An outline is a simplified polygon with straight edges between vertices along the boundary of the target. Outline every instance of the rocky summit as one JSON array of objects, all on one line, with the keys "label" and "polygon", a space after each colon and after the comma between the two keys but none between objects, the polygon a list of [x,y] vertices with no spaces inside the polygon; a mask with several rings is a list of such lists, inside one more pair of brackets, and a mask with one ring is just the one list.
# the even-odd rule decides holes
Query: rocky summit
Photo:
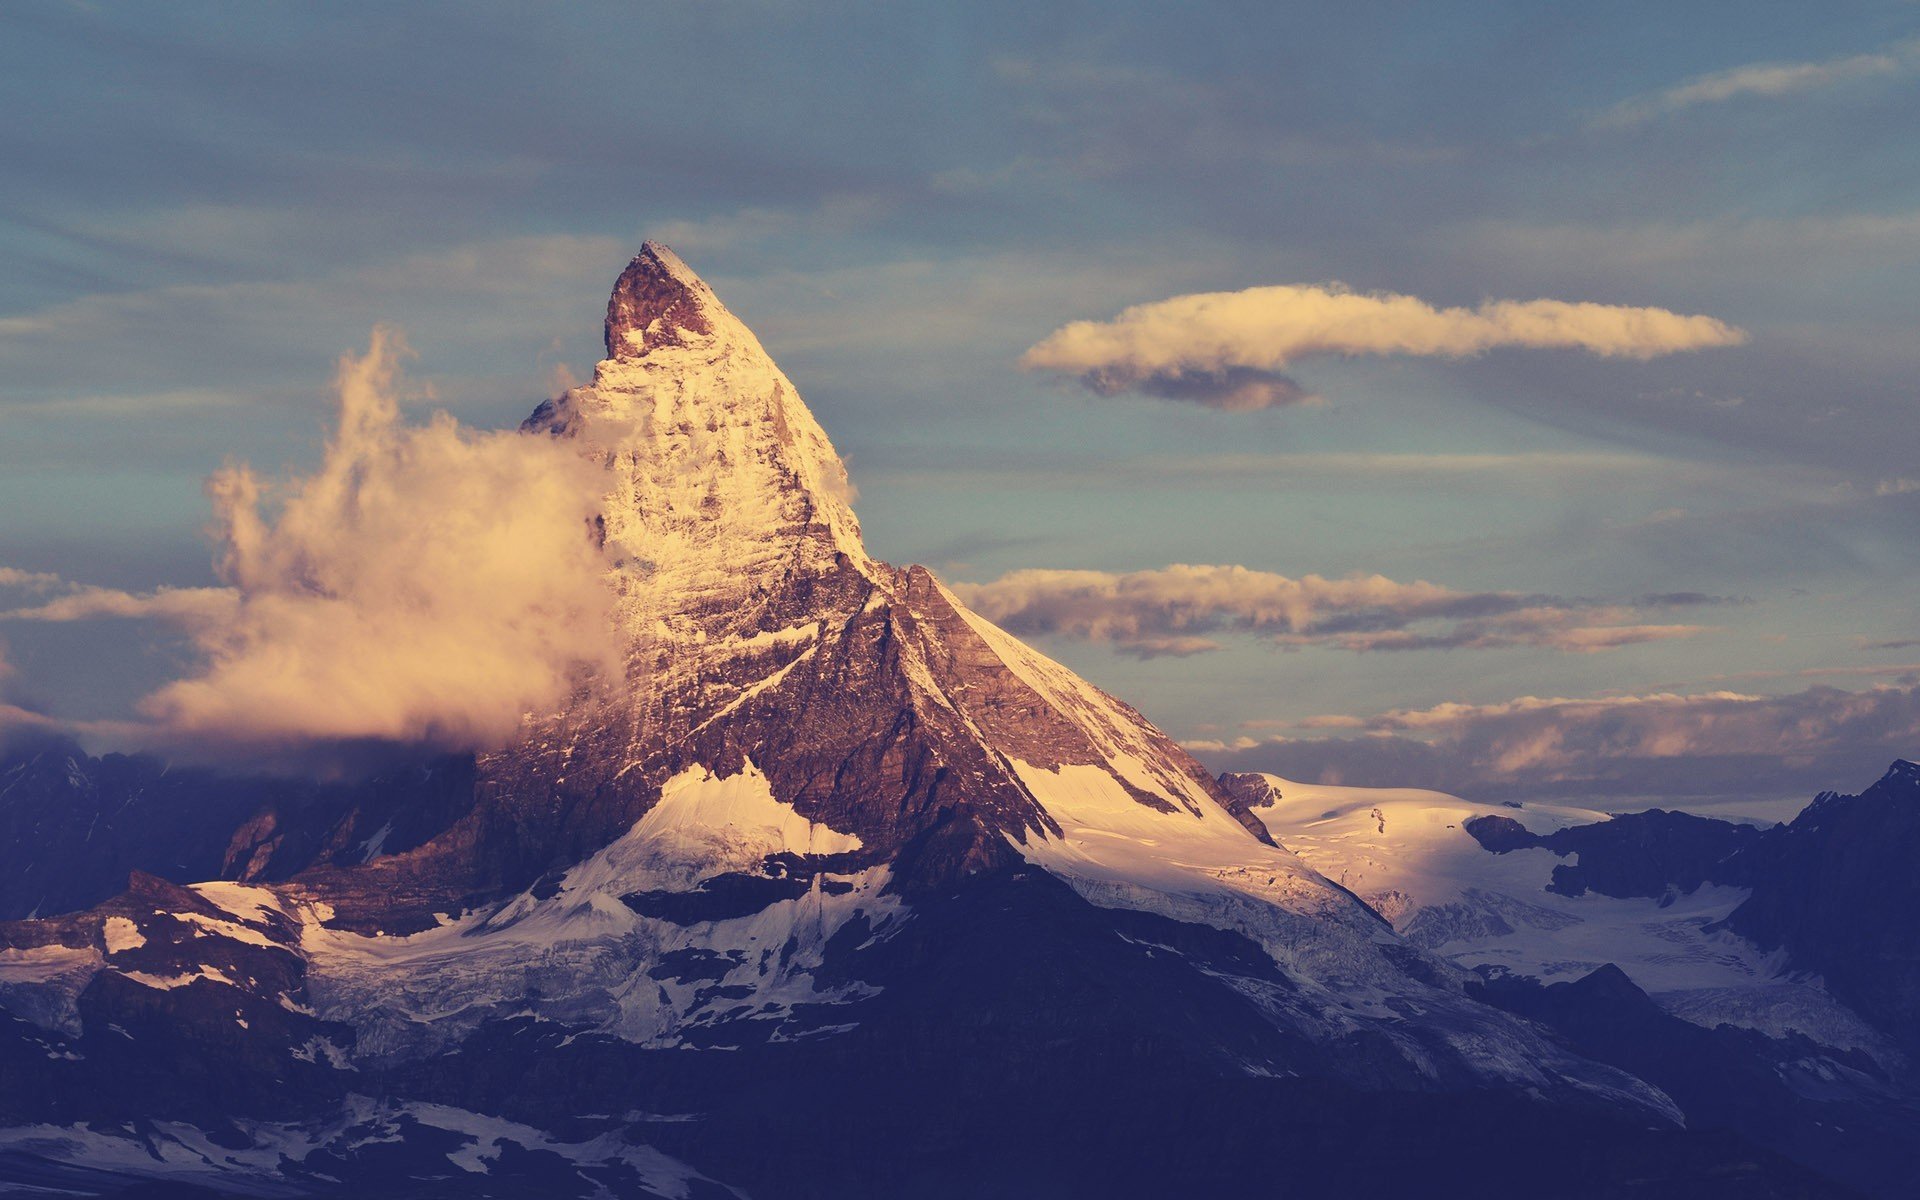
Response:
[{"label": "rocky summit", "polygon": [[[618,277],[592,382],[539,405],[520,435],[563,442],[604,472],[604,507],[580,532],[604,558],[611,669],[585,676],[560,711],[530,714],[513,745],[325,788],[151,768],[45,744],[8,761],[0,801],[42,863],[67,855],[87,871],[40,867],[0,931],[0,1194],[103,1194],[156,1180],[217,1195],[936,1196],[1393,1195],[1453,1171],[1485,1195],[1820,1196],[1844,1193],[1732,1127],[1698,1128],[1658,1074],[1555,1028],[1545,1005],[1494,993],[1437,938],[1386,902],[1291,849],[1267,780],[1214,778],[1136,711],[972,613],[927,569],[880,563],[865,551],[845,467],[794,386],[707,284],[666,248],[648,243]],[[114,837],[107,850],[49,814],[94,804]],[[1604,994],[1638,1014],[1642,997],[1624,977]]]}]

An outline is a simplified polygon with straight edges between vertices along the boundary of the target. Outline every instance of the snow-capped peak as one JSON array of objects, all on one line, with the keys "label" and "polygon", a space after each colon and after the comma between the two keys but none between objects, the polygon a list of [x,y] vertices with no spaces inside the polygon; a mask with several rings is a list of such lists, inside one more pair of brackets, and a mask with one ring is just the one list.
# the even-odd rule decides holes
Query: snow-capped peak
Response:
[{"label": "snow-capped peak", "polygon": [[602,522],[627,632],[654,630],[660,621],[701,623],[700,640],[775,632],[748,595],[755,581],[815,578],[838,571],[844,561],[863,571],[870,566],[851,507],[848,474],[826,435],[756,337],[685,263],[663,246],[648,242],[623,271],[609,298],[605,329],[609,357],[598,364],[592,381],[540,406],[524,428],[578,441],[583,452],[605,464],[609,477]]},{"label": "snow-capped peak", "polygon": [[659,346],[688,344],[689,339],[712,337],[733,320],[710,287],[667,247],[648,240],[620,276],[609,299],[605,327],[605,343],[608,359],[639,357]]}]

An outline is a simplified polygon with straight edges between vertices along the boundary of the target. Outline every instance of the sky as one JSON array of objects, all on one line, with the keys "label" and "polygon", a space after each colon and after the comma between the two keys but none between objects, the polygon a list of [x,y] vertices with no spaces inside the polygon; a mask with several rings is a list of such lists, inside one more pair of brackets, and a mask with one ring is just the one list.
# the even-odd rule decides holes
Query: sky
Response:
[{"label": "sky", "polygon": [[[793,4],[127,5],[25,1],[0,20],[0,613],[0,705],[18,721],[115,722],[194,671],[234,566],[231,462],[279,475],[321,471],[339,364],[387,325],[405,335],[404,416],[449,412],[467,433],[441,450],[493,464],[492,432],[592,370],[608,285],[644,237],[665,240],[706,278],[784,366],[848,462],[871,551],[931,567],[984,612],[1141,709],[1215,769],[1261,769],[1330,782],[1436,786],[1483,796],[1569,795],[1702,806],[1865,787],[1894,756],[1920,754],[1920,96],[1920,4]],[[172,595],[169,619],[38,611],[83,586]]]}]

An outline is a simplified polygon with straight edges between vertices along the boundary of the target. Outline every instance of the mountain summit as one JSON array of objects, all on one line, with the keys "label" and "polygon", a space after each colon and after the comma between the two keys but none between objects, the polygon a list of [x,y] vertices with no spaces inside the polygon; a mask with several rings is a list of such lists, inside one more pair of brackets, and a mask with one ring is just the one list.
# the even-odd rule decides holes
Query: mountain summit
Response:
[{"label": "mountain summit", "polygon": [[888,861],[915,840],[937,839],[944,852],[928,860],[967,869],[1006,859],[1031,837],[1059,836],[1062,829],[1019,772],[1093,768],[1129,809],[1165,814],[1259,842],[1266,834],[1195,762],[1137,715],[970,613],[924,568],[897,569],[869,558],[862,544],[844,466],[795,389],[753,335],[670,250],[649,244],[622,274],[609,305],[610,356],[588,384],[540,407],[525,428],[572,441],[610,472],[608,500],[601,521],[627,675],[539,730],[526,746],[487,760],[489,773],[512,776],[516,796],[562,778],[570,800],[591,787],[594,806],[617,814],[607,837],[638,817],[667,780],[694,766],[730,775],[754,763],[783,805],[861,838],[873,861]]},{"label": "mountain summit", "polygon": [[710,288],[667,247],[648,241],[618,278],[609,300],[605,328],[605,345],[608,359],[634,358],[665,345],[686,345],[686,339],[712,336],[715,332],[714,312],[720,314],[722,324],[729,317]]}]

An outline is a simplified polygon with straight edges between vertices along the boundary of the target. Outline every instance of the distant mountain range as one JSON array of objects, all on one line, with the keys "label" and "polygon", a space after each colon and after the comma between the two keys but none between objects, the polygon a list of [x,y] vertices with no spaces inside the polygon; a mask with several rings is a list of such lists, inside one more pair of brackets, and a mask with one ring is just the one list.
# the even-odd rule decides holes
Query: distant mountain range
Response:
[{"label": "distant mountain range", "polygon": [[649,243],[615,284],[594,380],[538,407],[522,434],[563,441],[606,472],[606,507],[590,529],[616,602],[606,636],[624,664],[498,752],[430,758],[351,784],[252,778],[38,741],[13,747],[0,773],[0,1195],[113,1194],[163,1182],[181,1194],[292,1196],[1042,1197],[1211,1195],[1776,1196],[1910,1195],[1920,1183],[1914,1079],[1920,770],[1904,762],[1859,797],[1822,796],[1790,825],[1765,830],[1662,811],[1622,816],[1210,774],[1136,712],[967,610],[930,572],[868,557],[833,446],[753,335],[672,252]]}]

